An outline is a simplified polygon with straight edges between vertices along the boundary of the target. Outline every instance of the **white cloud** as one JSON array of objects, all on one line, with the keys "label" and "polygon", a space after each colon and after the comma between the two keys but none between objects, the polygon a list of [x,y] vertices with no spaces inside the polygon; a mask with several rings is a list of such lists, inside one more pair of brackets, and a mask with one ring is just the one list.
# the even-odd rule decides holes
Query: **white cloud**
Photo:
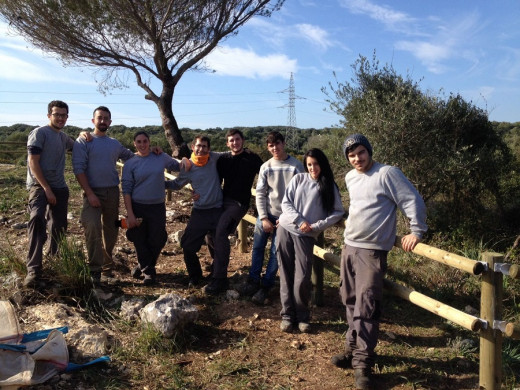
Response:
[{"label": "white cloud", "polygon": [[412,22],[414,19],[409,16],[405,13],[393,10],[386,6],[378,5],[366,0],[341,0],[340,4],[354,14],[363,14],[368,16],[373,19],[383,23],[389,28],[394,29],[403,24]]},{"label": "white cloud", "polygon": [[276,23],[272,23],[264,19],[255,18],[249,22],[249,26],[255,28],[260,38],[277,48],[282,49],[288,40],[303,40],[318,48],[325,50],[331,47],[337,46],[340,43],[331,40],[329,33],[321,27],[313,24],[305,23],[290,25],[281,25]]},{"label": "white cloud", "polygon": [[47,81],[49,80],[49,75],[38,66],[34,65],[34,64],[9,55],[0,51],[0,79],[4,79],[12,81],[34,82]]},{"label": "white cloud", "polygon": [[424,66],[431,72],[437,74],[443,73],[446,68],[442,63],[445,60],[451,56],[451,48],[442,44],[435,44],[430,42],[418,41],[401,41],[396,43],[395,47],[399,50],[408,51],[414,56],[419,59]]},{"label": "white cloud", "polygon": [[215,70],[218,75],[235,76],[250,78],[254,79],[257,78],[267,79],[275,77],[289,78],[291,72],[296,72],[297,68],[297,60],[288,58],[285,54],[272,54],[265,56],[260,56],[250,49],[234,48],[227,46],[222,46],[213,51],[205,60],[206,65]]},{"label": "white cloud", "polygon": [[483,24],[479,19],[478,14],[472,13],[461,18],[457,16],[457,22],[449,21],[441,21],[435,18],[430,18],[429,21],[436,24],[430,29],[433,31],[427,39],[417,40],[412,41],[406,40],[397,41],[395,45],[396,49],[410,52],[415,57],[432,73],[440,74],[445,72],[449,67],[450,62],[457,59],[463,59],[470,62],[470,67],[465,71],[470,72],[479,62],[480,53],[478,47],[478,41],[475,37],[482,28]]},{"label": "white cloud", "polygon": [[502,47],[502,54],[498,62],[496,72],[497,70],[497,76],[501,79],[511,81],[518,81],[520,78],[520,49],[511,47]]},{"label": "white cloud", "polygon": [[321,48],[326,49],[334,45],[329,38],[329,33],[321,28],[321,27],[309,24],[297,24],[295,27],[298,36],[300,36],[312,44]]}]

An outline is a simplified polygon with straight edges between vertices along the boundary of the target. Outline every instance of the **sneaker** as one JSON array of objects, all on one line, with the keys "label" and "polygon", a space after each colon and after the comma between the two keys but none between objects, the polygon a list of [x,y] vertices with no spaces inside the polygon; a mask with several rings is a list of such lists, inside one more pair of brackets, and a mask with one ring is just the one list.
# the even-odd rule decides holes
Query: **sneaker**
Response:
[{"label": "sneaker", "polygon": [[39,287],[39,286],[42,282],[40,276],[35,273],[31,272],[26,275],[26,276],[23,283],[23,286],[29,288],[34,288]]},{"label": "sneaker", "polygon": [[136,279],[140,279],[142,274],[142,273],[138,264],[137,266],[133,268],[131,272],[131,276]]},{"label": "sneaker", "polygon": [[293,329],[293,323],[290,321],[285,319],[281,321],[280,325],[280,329],[282,332],[291,333]]},{"label": "sneaker", "polygon": [[227,278],[213,278],[208,285],[205,286],[204,291],[206,294],[211,295],[217,295],[219,294],[227,291],[229,284]]},{"label": "sneaker", "polygon": [[373,384],[372,379],[371,372],[370,368],[355,368],[354,373],[356,389],[361,390],[366,390],[373,389]]},{"label": "sneaker", "polygon": [[350,353],[345,353],[334,355],[331,359],[331,363],[337,367],[346,369],[347,368],[351,368],[352,358],[353,358],[352,353],[348,352]]},{"label": "sneaker", "polygon": [[265,287],[262,287],[252,296],[251,301],[256,304],[262,306],[268,303],[270,289]]},{"label": "sneaker", "polygon": [[311,329],[311,327],[309,323],[305,322],[301,322],[299,323],[298,324],[298,328],[301,333],[309,333]]},{"label": "sneaker", "polygon": [[251,278],[248,278],[247,282],[241,285],[238,289],[239,293],[243,296],[252,296],[259,291],[260,283]]}]

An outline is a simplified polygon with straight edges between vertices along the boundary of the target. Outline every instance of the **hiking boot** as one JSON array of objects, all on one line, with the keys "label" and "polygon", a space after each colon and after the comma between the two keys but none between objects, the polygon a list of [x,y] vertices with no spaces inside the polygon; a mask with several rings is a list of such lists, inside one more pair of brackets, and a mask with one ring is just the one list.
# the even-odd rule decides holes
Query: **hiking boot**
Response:
[{"label": "hiking boot", "polygon": [[109,278],[113,278],[114,276],[113,270],[111,268],[107,268],[102,270],[102,276]]},{"label": "hiking boot", "polygon": [[255,281],[254,279],[250,278],[248,278],[248,280],[238,288],[239,293],[243,296],[252,296],[259,291],[259,287],[260,287],[259,281]]},{"label": "hiking boot", "polygon": [[262,287],[252,296],[251,301],[256,304],[262,306],[269,302],[269,293],[270,289],[265,287]]},{"label": "hiking boot", "polygon": [[202,277],[190,277],[188,283],[188,288],[195,288],[199,286],[204,280],[204,278]]},{"label": "hiking boot", "polygon": [[311,327],[309,323],[305,322],[301,322],[299,323],[298,324],[298,328],[301,333],[309,333],[311,329]]},{"label": "hiking boot", "polygon": [[371,369],[369,368],[355,368],[354,373],[356,389],[361,390],[366,390],[373,389],[373,383],[371,373]]},{"label": "hiking boot", "polygon": [[29,272],[26,276],[23,283],[23,286],[29,288],[35,288],[40,287],[43,283],[40,276],[37,274],[33,272]]},{"label": "hiking boot", "polygon": [[91,277],[92,283],[96,286],[100,285],[101,283],[101,272],[91,272]]},{"label": "hiking boot", "polygon": [[338,354],[333,356],[331,359],[331,363],[336,366],[336,367],[345,369],[347,368],[351,368],[352,359],[353,357],[351,352],[347,352],[347,353]]},{"label": "hiking boot", "polygon": [[145,275],[144,277],[143,284],[145,286],[151,286],[156,284],[156,278],[153,276],[149,275]]},{"label": "hiking boot", "polygon": [[206,294],[211,295],[217,295],[221,293],[226,292],[229,284],[227,278],[213,278],[208,285],[205,286],[204,291]]},{"label": "hiking boot", "polygon": [[137,265],[137,266],[133,268],[131,272],[131,276],[136,279],[140,279],[142,274],[141,270],[139,265]]},{"label": "hiking boot", "polygon": [[282,332],[291,333],[293,329],[293,323],[290,321],[285,319],[281,321],[280,325],[280,329]]}]

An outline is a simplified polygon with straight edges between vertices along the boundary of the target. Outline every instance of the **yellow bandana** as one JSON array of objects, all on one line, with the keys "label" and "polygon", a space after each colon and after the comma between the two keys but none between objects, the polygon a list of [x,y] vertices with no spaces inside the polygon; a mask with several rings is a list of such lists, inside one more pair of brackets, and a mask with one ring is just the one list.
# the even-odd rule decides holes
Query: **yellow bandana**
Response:
[{"label": "yellow bandana", "polygon": [[196,156],[192,151],[191,157],[191,161],[197,166],[202,166],[206,165],[209,159],[209,154],[202,156]]}]

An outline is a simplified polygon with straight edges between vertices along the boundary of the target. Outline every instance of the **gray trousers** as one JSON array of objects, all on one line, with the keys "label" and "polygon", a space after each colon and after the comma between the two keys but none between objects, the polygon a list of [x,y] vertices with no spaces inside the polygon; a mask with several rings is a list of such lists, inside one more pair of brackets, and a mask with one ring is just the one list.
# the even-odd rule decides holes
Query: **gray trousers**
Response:
[{"label": "gray trousers", "polygon": [[51,235],[51,239],[48,252],[51,255],[56,255],[58,251],[58,244],[60,237],[66,233],[67,227],[67,218],[69,191],[67,187],[52,190],[56,198],[56,204],[52,206],[48,204],[47,198],[43,189],[40,185],[32,185],[29,191],[28,211],[30,215],[28,226],[28,252],[26,262],[28,273],[34,273],[40,275],[42,271],[43,248],[47,238],[47,227]]},{"label": "gray trousers", "polygon": [[115,187],[95,188],[91,189],[98,198],[102,207],[92,207],[89,202],[86,196],[83,197],[83,206],[81,214],[81,220],[85,233],[86,244],[90,268],[94,272],[99,272],[103,269],[111,269],[113,265],[112,253],[117,241],[118,233],[118,228],[116,225],[119,215],[119,187]]},{"label": "gray trousers", "polygon": [[312,285],[311,280],[313,256],[313,249],[315,242],[314,237],[300,236],[292,234],[279,225],[277,229],[276,245],[280,276],[280,298],[282,306],[281,315],[283,320],[288,320],[292,322],[309,322],[310,316],[309,301],[310,303]]},{"label": "gray trousers", "polygon": [[371,368],[374,364],[376,355],[374,350],[377,344],[381,314],[381,304],[383,293],[383,279],[387,269],[387,251],[357,248],[345,244],[342,251],[340,272],[341,276],[340,293],[342,301],[346,308],[346,315],[349,327],[346,336],[345,349],[353,354],[352,368]]}]

